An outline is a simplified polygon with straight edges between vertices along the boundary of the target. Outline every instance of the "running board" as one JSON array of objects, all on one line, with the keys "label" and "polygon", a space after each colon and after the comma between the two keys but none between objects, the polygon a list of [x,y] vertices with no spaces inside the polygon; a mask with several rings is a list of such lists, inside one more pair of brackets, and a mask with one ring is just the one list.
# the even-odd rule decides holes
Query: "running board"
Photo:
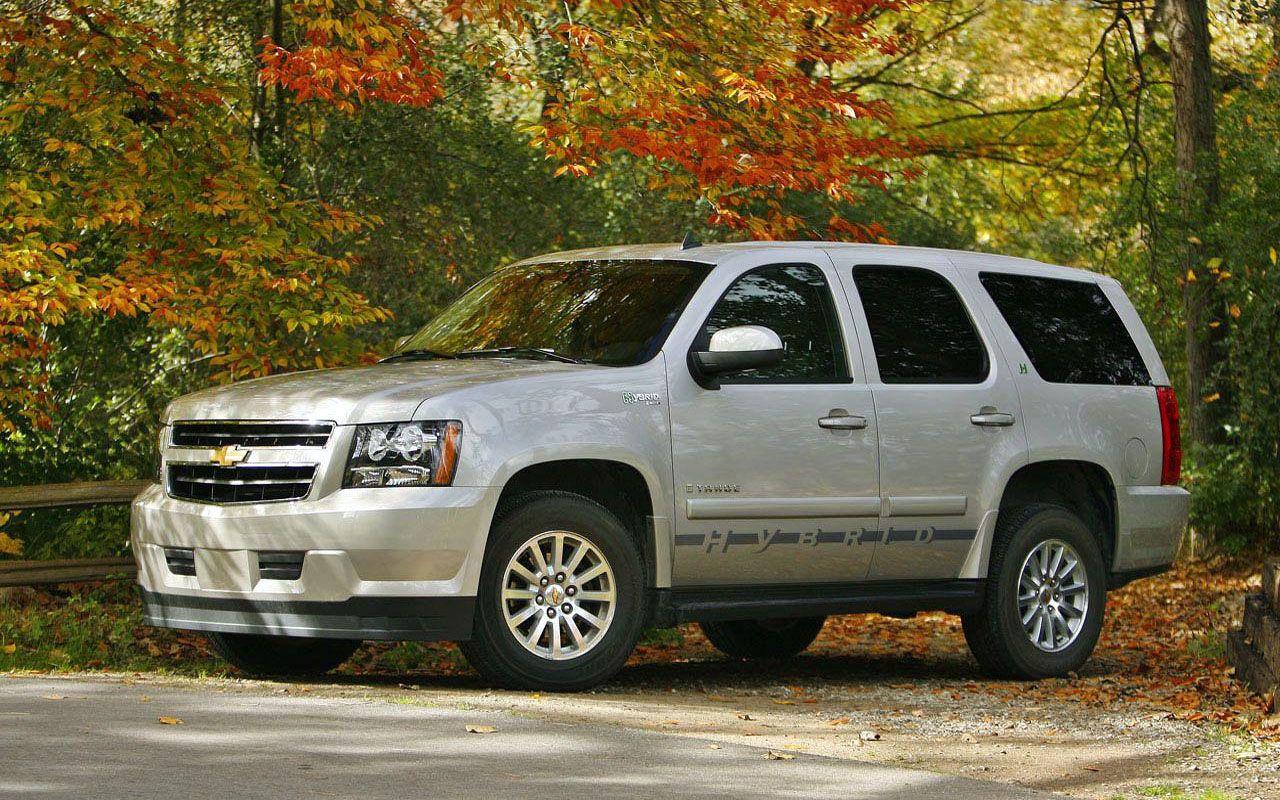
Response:
[{"label": "running board", "polygon": [[671,623],[744,619],[786,618],[861,613],[879,613],[894,616],[910,616],[918,612],[938,610],[960,614],[977,610],[983,602],[985,580],[930,580],[770,586],[681,587],[660,592],[658,618]]}]

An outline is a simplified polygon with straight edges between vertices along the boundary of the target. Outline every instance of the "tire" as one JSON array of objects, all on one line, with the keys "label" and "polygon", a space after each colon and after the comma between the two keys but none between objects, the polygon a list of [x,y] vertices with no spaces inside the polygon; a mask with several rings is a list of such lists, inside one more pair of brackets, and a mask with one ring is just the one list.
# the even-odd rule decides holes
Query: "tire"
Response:
[{"label": "tire", "polygon": [[256,677],[280,677],[313,676],[324,674],[339,666],[349,658],[361,644],[360,640],[312,638],[229,633],[208,633],[207,637],[213,648],[222,658],[241,671]]},{"label": "tire", "polygon": [[[1105,566],[1097,538],[1075,514],[1056,504],[1038,503],[1017,509],[997,521],[984,603],[980,610],[962,617],[964,633],[972,653],[985,670],[999,677],[1026,679],[1061,677],[1079,668],[1092,653],[1103,627],[1106,597]],[[1059,578],[1037,589],[1038,576],[1024,584],[1024,568],[1037,575],[1042,573],[1040,556],[1047,555],[1051,569],[1060,546],[1063,556],[1056,571]],[[1073,572],[1064,572],[1073,555],[1079,566]],[[1027,627],[1022,621],[1029,613]]]},{"label": "tire", "polygon": [[785,619],[742,620],[699,623],[701,629],[713,646],[722,653],[733,658],[750,659],[784,659],[793,657],[808,648],[816,638],[825,623],[826,616]]},{"label": "tire", "polygon": [[[598,686],[622,668],[636,644],[649,611],[642,554],[635,538],[611,512],[592,500],[572,493],[545,491],[526,494],[501,510],[492,526],[481,573],[472,639],[459,645],[469,662],[487,681],[508,687],[554,691],[576,691]],[[578,585],[577,577],[596,572],[603,562],[605,571]],[[554,555],[558,535],[564,535],[559,566]],[[533,553],[537,548],[547,568],[539,568]],[[512,567],[517,561],[525,572],[521,573]]]}]

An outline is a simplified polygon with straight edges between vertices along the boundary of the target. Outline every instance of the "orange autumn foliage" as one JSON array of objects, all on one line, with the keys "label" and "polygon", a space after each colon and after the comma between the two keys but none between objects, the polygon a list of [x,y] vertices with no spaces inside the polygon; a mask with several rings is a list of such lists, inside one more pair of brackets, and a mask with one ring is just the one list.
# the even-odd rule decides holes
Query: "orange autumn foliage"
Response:
[{"label": "orange autumn foliage", "polygon": [[0,18],[0,130],[7,156],[0,170],[0,390],[0,430],[10,430],[19,415],[38,427],[49,423],[46,361],[53,356],[52,331],[76,317],[144,317],[158,330],[180,330],[195,354],[206,356],[222,380],[352,358],[357,351],[339,334],[350,326],[387,317],[343,282],[351,264],[340,248],[368,223],[342,210],[290,199],[278,182],[262,170],[227,120],[228,91],[203,75],[153,30],[100,9],[74,3],[63,17],[40,13]]},{"label": "orange autumn foliage", "polygon": [[[443,93],[440,73],[432,67],[423,31],[471,26],[468,57],[495,78],[541,100],[541,113],[526,126],[534,145],[559,164],[557,174],[580,177],[623,155],[641,162],[651,190],[706,207],[708,223],[760,238],[818,237],[875,240],[886,236],[880,226],[851,223],[841,215],[841,206],[858,202],[859,192],[915,175],[910,162],[920,143],[897,128],[890,107],[839,85],[852,64],[897,52],[904,35],[884,21],[911,8],[913,0],[793,0],[691,5],[675,0],[570,4],[532,0],[451,0],[437,12],[393,0],[303,0],[290,5],[291,20],[303,35],[294,44],[267,43],[262,59],[262,80],[291,90],[299,103],[321,97],[345,109],[370,100],[422,106]],[[826,198],[830,220],[817,227],[787,206],[799,196]]]}]

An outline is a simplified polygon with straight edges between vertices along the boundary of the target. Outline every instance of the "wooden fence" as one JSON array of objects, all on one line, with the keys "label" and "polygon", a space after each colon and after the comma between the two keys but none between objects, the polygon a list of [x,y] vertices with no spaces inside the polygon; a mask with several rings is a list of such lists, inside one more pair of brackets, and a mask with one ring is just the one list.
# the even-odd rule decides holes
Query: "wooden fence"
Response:
[{"label": "wooden fence", "polygon": [[[0,511],[46,508],[128,504],[152,481],[101,481],[10,487],[0,487]],[[132,557],[46,561],[16,561],[0,560],[0,588],[102,580],[132,575],[135,569]]]}]

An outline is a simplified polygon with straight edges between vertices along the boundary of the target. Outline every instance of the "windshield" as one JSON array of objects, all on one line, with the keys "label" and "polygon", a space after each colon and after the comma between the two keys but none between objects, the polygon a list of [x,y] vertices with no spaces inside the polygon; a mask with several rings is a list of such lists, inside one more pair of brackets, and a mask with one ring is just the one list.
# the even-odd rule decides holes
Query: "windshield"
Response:
[{"label": "windshield", "polygon": [[694,262],[637,260],[594,260],[523,265],[502,269],[485,278],[398,347],[393,358],[421,354],[425,357],[545,357],[615,366],[644,363],[656,354],[687,302],[712,267]]}]

